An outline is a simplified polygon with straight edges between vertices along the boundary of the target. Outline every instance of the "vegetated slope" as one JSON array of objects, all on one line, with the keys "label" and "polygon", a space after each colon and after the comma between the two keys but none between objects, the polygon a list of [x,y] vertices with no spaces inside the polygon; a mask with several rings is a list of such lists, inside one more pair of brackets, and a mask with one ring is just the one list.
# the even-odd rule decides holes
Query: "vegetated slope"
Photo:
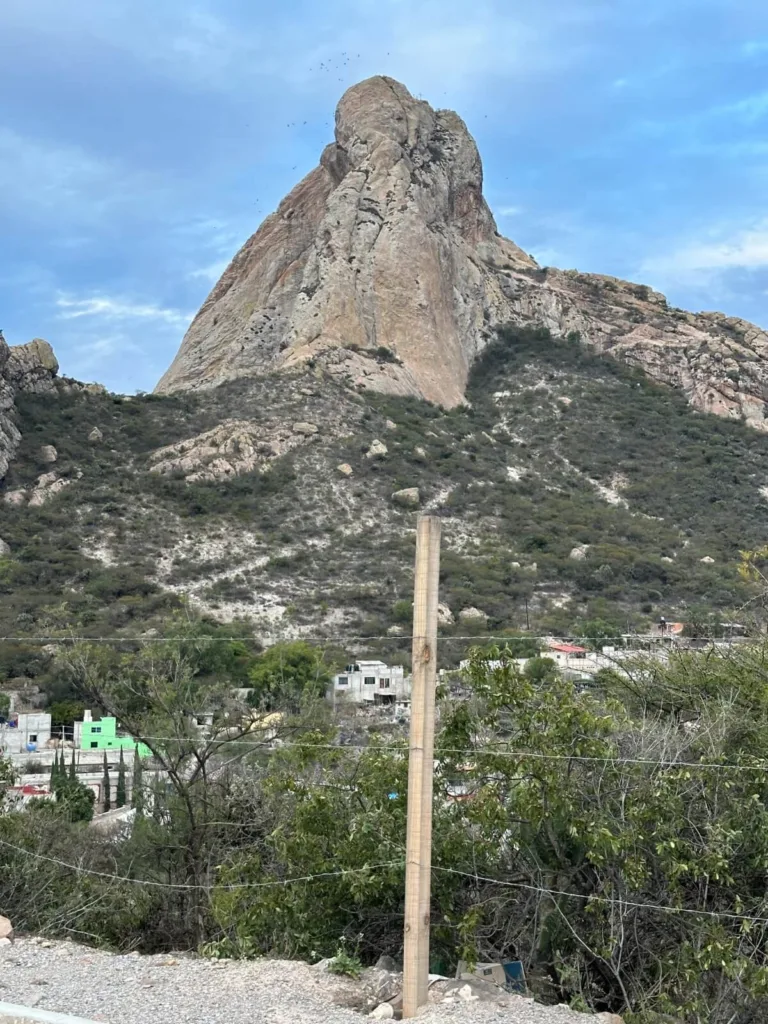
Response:
[{"label": "vegetated slope", "polygon": [[[90,635],[139,634],[185,599],[221,620],[244,617],[263,635],[379,635],[409,620],[415,510],[391,496],[404,488],[419,488],[420,508],[444,517],[441,598],[458,621],[442,629],[446,636],[525,626],[525,601],[532,628],[562,630],[595,613],[621,624],[643,625],[660,614],[686,619],[699,604],[722,616],[748,601],[751,593],[736,573],[739,550],[765,541],[763,488],[768,487],[768,438],[739,424],[692,411],[683,397],[617,362],[589,354],[576,340],[556,341],[545,331],[506,330],[475,365],[469,389],[471,405],[445,411],[420,399],[358,393],[306,367],[305,371],[233,383],[205,393],[127,398],[81,393],[50,400],[27,394],[17,400],[23,444],[5,483],[6,491],[30,486],[48,466],[40,462],[40,445],[54,444],[59,454],[56,470],[71,483],[40,507],[2,505],[2,536],[12,551],[0,564],[0,636],[50,635],[69,630]],[[222,479],[195,479],[195,461],[167,474],[151,473],[152,452],[234,420],[267,437],[280,421],[311,432],[286,454],[269,456],[261,469]],[[488,621],[458,622],[459,613],[470,606],[485,612]],[[407,642],[391,639],[380,651],[407,650]],[[97,444],[87,439],[94,425],[104,434]]]}]

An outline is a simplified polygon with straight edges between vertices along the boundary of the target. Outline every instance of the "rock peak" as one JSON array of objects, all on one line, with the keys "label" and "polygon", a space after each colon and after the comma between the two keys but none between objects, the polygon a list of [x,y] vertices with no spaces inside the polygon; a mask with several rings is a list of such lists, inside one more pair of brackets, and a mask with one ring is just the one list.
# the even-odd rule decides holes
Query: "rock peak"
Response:
[{"label": "rock peak", "polygon": [[335,141],[325,148],[319,166],[300,182],[238,253],[192,323],[174,363],[158,385],[160,391],[210,386],[231,378],[259,374],[319,357],[329,369],[365,386],[397,393],[420,395],[449,406],[462,400],[470,363],[488,335],[488,323],[503,320],[505,302],[493,264],[532,269],[536,264],[513,244],[500,238],[482,192],[482,165],[476,145],[461,118],[449,111],[437,111],[392,79],[378,75],[348,89],[336,108]]},{"label": "rock peak", "polygon": [[192,322],[174,361],[156,388],[161,392],[212,387],[231,379],[257,376],[308,361],[355,387],[423,397],[449,407],[462,401],[472,361],[503,324],[545,327],[556,336],[577,335],[584,344],[643,368],[653,379],[680,388],[697,408],[768,429],[768,336],[754,325],[718,314],[692,314],[670,309],[660,293],[612,277],[542,268],[512,242],[501,237],[483,195],[482,162],[465,122],[453,111],[434,109],[394,79],[375,75],[344,93],[336,109],[335,140],[326,147],[316,168],[297,185],[238,252]]}]

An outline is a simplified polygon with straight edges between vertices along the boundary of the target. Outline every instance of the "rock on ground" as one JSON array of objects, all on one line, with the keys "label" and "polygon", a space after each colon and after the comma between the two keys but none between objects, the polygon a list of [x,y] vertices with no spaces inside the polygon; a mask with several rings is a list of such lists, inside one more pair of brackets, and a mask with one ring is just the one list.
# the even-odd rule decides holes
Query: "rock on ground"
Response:
[{"label": "rock on ground", "polygon": [[[272,1024],[361,1024],[361,1012],[334,1006],[330,1000],[333,977],[303,963],[268,960],[244,961],[211,961],[181,954],[149,956],[111,954],[72,943],[56,941],[42,945],[37,940],[17,939],[13,946],[0,946],[0,1001],[82,1016],[119,1024],[227,1024],[263,1021]],[[482,1024],[489,1022],[509,1024],[599,1024],[599,1018],[573,1012],[563,1007],[545,1007],[519,997],[507,997],[508,1005],[502,1008],[495,1003],[461,1002],[446,1006],[431,1006],[419,1019],[429,1023]]]}]

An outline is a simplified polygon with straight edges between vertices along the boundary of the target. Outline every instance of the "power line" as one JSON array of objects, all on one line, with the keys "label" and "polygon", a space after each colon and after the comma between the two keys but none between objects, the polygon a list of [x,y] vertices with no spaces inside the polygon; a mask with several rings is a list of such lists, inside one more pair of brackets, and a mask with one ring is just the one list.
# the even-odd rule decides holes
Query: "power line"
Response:
[{"label": "power line", "polygon": [[445,867],[433,866],[433,870],[464,877],[504,887],[518,888],[544,895],[554,895],[608,904],[612,906],[623,906],[638,909],[644,909],[673,914],[683,914],[768,924],[768,917],[764,917],[721,911],[701,910],[648,903],[637,902],[620,898],[606,897],[594,894],[586,894],[546,888],[527,883],[504,881]]},{"label": "power line", "polygon": [[[437,746],[436,754],[456,754],[469,759],[479,757],[505,757],[519,760],[572,761],[603,764],[609,766],[625,764],[705,770],[725,770],[751,772],[768,772],[768,761],[754,765],[746,765],[718,762],[686,761],[658,758],[638,758],[608,755],[599,756],[564,753],[550,754],[540,752],[489,748],[453,748]],[[157,742],[187,744],[192,745],[195,741],[208,742],[221,747],[244,746],[253,748],[254,753],[261,752],[278,753],[288,750],[323,750],[339,752],[351,751],[374,754],[381,752],[394,752],[408,756],[409,750],[405,740],[402,745],[390,744],[338,744],[306,743],[292,741],[277,747],[266,748],[264,740],[259,741],[256,736],[253,741],[243,737],[237,739],[197,737],[191,735],[174,737],[164,736],[154,736],[130,737],[137,743]],[[110,748],[116,754],[119,748]],[[91,753],[93,751],[79,751],[74,752]]]},{"label": "power line", "polygon": [[[207,885],[187,883],[167,883],[144,879],[137,879],[87,868],[32,851],[0,839],[0,845],[35,860],[52,864],[78,874],[102,878],[116,882],[169,890],[200,891],[227,891],[249,889],[279,888],[298,883],[363,874],[370,871],[393,867],[403,867],[405,862],[401,860],[368,865],[362,867],[317,873],[266,882],[250,882]],[[681,914],[768,924],[768,917],[723,911],[701,910],[635,901],[547,888],[527,883],[506,881],[457,869],[433,865],[435,871],[504,887],[521,889],[544,895],[559,896],[593,902],[673,914]]]},{"label": "power line", "polygon": [[[416,635],[404,633],[395,635],[389,634],[379,635],[317,636],[301,635],[293,637],[276,636],[269,634],[243,634],[239,636],[112,636],[100,637],[78,636],[51,636],[37,635],[0,637],[0,642],[18,643],[33,642],[60,643],[102,642],[115,643],[216,642],[233,642],[251,640],[273,643],[302,641],[312,643],[358,643],[370,641],[385,641],[395,643],[426,638]],[[648,643],[657,643],[672,640],[684,640],[696,642],[719,642],[733,646],[746,640],[768,640],[768,636],[761,634],[754,636],[702,636],[690,638],[665,634],[623,634],[615,636],[569,636],[564,639],[549,634],[535,635],[476,634],[472,635],[438,635],[438,643],[496,641],[512,644],[522,641],[545,641],[577,645],[581,642],[601,642],[605,644],[627,640]],[[592,651],[596,655],[602,652]]]},{"label": "power line", "polygon": [[143,879],[136,879],[87,868],[32,851],[0,839],[0,845],[36,860],[51,863],[79,874],[108,879],[114,881],[150,887],[177,890],[197,890],[210,891],[214,888],[218,890],[234,890],[282,887],[300,882],[309,882],[319,879],[340,877],[359,874],[388,867],[398,867],[403,865],[404,861],[391,861],[378,864],[366,865],[360,868],[331,871],[267,882],[249,883],[237,883],[211,886],[183,883],[166,883]]}]

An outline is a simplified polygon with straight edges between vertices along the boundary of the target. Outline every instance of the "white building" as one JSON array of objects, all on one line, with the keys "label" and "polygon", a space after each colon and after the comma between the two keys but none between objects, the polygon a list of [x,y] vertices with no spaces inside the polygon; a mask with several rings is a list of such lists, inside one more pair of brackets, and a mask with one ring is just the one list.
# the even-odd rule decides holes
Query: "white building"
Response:
[{"label": "white building", "polygon": [[48,747],[51,739],[51,714],[39,711],[27,713],[11,714],[6,722],[0,724],[0,752],[9,756],[35,753]]},{"label": "white building", "polygon": [[333,677],[329,698],[335,703],[341,700],[354,704],[379,705],[393,704],[410,700],[411,692],[411,682],[410,677],[406,679],[403,666],[389,666],[380,661],[360,661],[346,666],[344,671]]}]

